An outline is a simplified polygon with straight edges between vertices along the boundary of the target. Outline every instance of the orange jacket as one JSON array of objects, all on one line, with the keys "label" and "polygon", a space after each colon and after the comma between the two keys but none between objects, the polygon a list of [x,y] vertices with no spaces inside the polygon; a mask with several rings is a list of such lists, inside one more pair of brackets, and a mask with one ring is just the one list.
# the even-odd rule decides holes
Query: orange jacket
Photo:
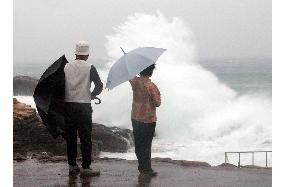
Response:
[{"label": "orange jacket", "polygon": [[133,100],[132,107],[131,118],[145,123],[149,123],[156,122],[157,120],[156,111],[156,107],[159,107],[161,103],[161,99],[160,92],[156,85],[152,82],[151,81],[149,77],[145,77],[141,76],[142,77],[136,77],[131,80],[130,81],[132,87],[133,93]]}]

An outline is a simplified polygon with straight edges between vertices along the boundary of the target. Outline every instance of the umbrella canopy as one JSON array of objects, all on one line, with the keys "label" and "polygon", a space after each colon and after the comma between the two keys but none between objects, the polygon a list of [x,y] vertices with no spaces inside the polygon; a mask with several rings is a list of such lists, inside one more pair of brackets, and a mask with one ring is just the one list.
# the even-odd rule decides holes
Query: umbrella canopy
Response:
[{"label": "umbrella canopy", "polygon": [[141,47],[133,50],[129,52],[124,54],[121,58],[119,58],[111,68],[108,75],[106,86],[106,88],[111,89],[112,89],[120,84],[129,80],[133,78],[142,71],[149,66],[155,63],[160,56],[166,49],[151,47]]},{"label": "umbrella canopy", "polygon": [[56,138],[60,135],[64,136],[64,104],[65,88],[65,84],[64,67],[68,62],[64,54],[50,66],[46,70],[41,77],[36,87],[33,95],[37,110],[44,124],[48,130],[51,135]]}]

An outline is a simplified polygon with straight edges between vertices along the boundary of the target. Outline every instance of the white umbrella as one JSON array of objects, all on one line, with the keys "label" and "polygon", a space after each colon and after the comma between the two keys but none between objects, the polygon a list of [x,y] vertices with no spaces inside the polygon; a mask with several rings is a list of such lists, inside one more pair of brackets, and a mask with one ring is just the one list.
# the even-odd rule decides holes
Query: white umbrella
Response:
[{"label": "white umbrella", "polygon": [[106,88],[111,89],[112,89],[120,84],[129,80],[133,78],[142,71],[149,66],[155,63],[160,56],[166,49],[151,47],[141,47],[133,50],[127,53],[124,52],[122,48],[121,48],[124,53],[125,54],[121,57],[114,63],[109,72],[106,85]]}]

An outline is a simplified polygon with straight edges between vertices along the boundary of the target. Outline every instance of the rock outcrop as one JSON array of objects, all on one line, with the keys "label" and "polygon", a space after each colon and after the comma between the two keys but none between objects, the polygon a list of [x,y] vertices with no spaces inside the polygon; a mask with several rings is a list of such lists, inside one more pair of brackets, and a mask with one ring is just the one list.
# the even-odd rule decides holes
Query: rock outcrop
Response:
[{"label": "rock outcrop", "polygon": [[111,152],[121,152],[119,153],[126,152],[132,145],[133,147],[133,138],[132,131],[128,129],[122,129],[115,127],[107,127],[103,125],[99,124],[93,124],[92,135],[94,141],[101,141],[102,143],[101,149],[102,151]]},{"label": "rock outcrop", "polygon": [[157,157],[159,158],[152,158],[152,160],[158,162],[162,162],[171,163],[183,166],[192,167],[211,167],[211,165],[206,162],[196,161],[179,160],[173,160],[170,158],[161,158]]},{"label": "rock outcrop", "polygon": [[66,149],[65,142],[63,138],[59,138],[55,139],[49,134],[46,128],[42,123],[35,109],[31,108],[31,106],[19,102],[14,97],[13,102],[13,143],[14,153],[20,153],[25,155],[29,152],[50,152],[57,155],[62,155],[66,153]]},{"label": "rock outcrop", "polygon": [[[13,140],[14,154],[17,158],[21,158],[17,153],[24,155],[27,155],[27,153],[40,153],[45,152],[49,155],[66,155],[66,144],[65,140],[61,137],[54,139],[48,132],[46,128],[43,124],[35,109],[31,108],[31,106],[21,103],[15,98],[13,100]],[[133,145],[133,136],[131,130],[126,129],[122,129],[115,127],[107,127],[103,125],[94,123],[92,131],[93,149],[93,156],[98,156],[100,151],[117,152],[127,152],[129,148]],[[80,145],[78,139],[78,152],[80,152]]]},{"label": "rock outcrop", "polygon": [[223,163],[217,166],[218,167],[223,167],[234,168],[238,168],[238,166],[228,163]]},{"label": "rock outcrop", "polygon": [[19,95],[28,96],[32,96],[34,92],[36,86],[38,82],[38,79],[27,76],[15,76],[13,79],[13,95]]}]

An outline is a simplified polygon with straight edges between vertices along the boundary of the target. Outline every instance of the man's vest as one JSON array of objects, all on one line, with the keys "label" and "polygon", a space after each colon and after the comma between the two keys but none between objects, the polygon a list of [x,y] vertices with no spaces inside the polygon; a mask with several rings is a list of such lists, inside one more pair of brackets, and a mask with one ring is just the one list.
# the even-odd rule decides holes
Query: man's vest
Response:
[{"label": "man's vest", "polygon": [[90,64],[83,60],[75,60],[71,63],[67,63],[64,68],[65,78],[65,102],[87,103],[91,103],[91,93],[90,89],[91,85],[90,76],[91,64]]}]

